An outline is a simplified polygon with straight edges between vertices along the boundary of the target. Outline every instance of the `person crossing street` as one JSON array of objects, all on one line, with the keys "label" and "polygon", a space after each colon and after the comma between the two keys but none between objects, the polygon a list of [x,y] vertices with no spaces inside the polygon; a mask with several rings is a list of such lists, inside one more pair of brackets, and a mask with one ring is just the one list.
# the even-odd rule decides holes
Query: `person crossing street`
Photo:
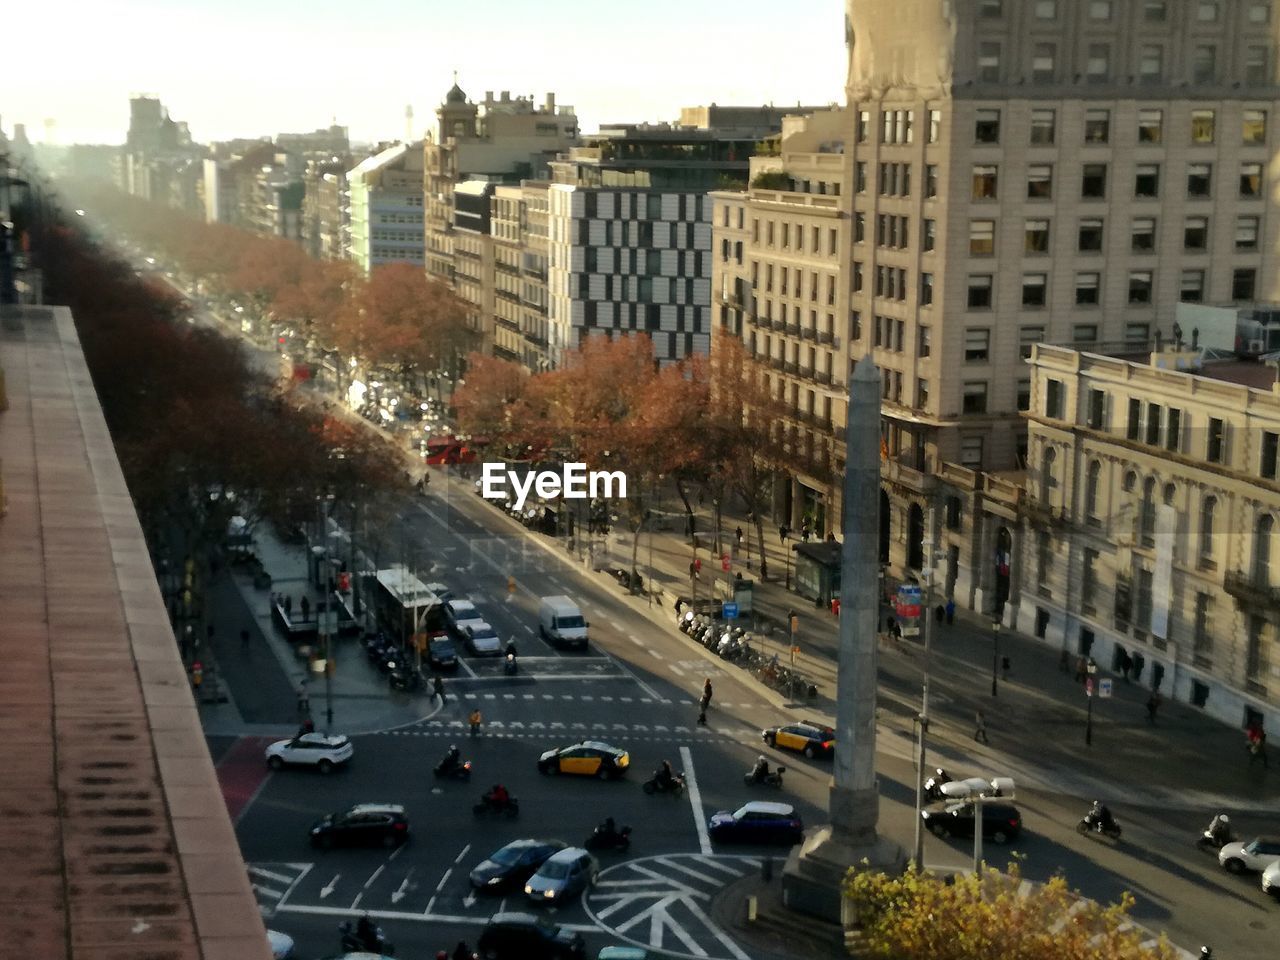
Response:
[{"label": "person crossing street", "polygon": [[701,725],[705,725],[707,721],[707,710],[711,702],[713,693],[711,679],[708,677],[704,679],[704,686],[702,696],[700,702],[700,710],[697,723]]}]

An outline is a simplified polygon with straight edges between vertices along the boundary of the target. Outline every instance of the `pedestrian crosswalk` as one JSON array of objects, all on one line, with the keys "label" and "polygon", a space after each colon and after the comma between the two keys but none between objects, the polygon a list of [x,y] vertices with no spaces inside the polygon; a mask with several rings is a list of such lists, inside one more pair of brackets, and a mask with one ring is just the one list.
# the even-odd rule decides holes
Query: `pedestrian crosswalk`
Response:
[{"label": "pedestrian crosswalk", "polygon": [[268,918],[274,915],[277,908],[312,868],[313,864],[309,863],[252,863],[247,865],[250,882],[263,917]]},{"label": "pedestrian crosswalk", "polygon": [[[660,705],[693,708],[698,702],[691,699],[661,698],[657,699],[645,696],[625,696],[578,694],[491,692],[474,690],[449,692],[448,697],[478,703],[503,701],[512,702],[579,702],[597,704],[638,705]],[[772,709],[770,705],[761,701],[737,702],[715,702],[718,709]]]},{"label": "pedestrian crosswalk", "polygon": [[[689,724],[647,724],[641,723],[498,720],[485,720],[481,731],[473,736],[494,739],[516,739],[530,735],[599,736],[625,737],[630,741],[669,742],[681,740],[705,742],[715,740],[757,743],[760,735],[756,728]],[[405,737],[457,736],[470,728],[468,721],[460,719],[447,720],[431,719],[410,726],[377,732],[381,735]]]},{"label": "pedestrian crosswalk", "polygon": [[749,960],[748,956],[711,916],[711,902],[719,890],[761,867],[759,858],[694,854],[672,854],[635,859],[604,870],[596,886],[585,895],[584,902],[589,918],[601,929],[633,944],[681,956],[693,956],[710,960]]}]

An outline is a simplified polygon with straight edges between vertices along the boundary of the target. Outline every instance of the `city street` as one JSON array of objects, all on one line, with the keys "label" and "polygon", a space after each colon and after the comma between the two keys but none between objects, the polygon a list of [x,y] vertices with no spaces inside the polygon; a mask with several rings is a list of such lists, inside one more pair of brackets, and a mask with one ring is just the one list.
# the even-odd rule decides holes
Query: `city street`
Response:
[{"label": "city street", "polygon": [[[302,770],[270,774],[261,762],[261,740],[243,742],[238,775],[230,753],[220,768],[224,781],[249,779],[237,830],[269,925],[295,935],[306,956],[334,949],[337,923],[365,910],[380,920],[403,955],[425,955],[464,938],[473,943],[486,918],[499,908],[523,909],[525,896],[517,892],[497,901],[471,895],[466,874],[489,853],[516,837],[548,837],[579,844],[605,815],[636,829],[628,855],[600,854],[601,884],[583,900],[547,912],[584,933],[591,947],[633,941],[692,957],[751,957],[712,917],[709,905],[727,884],[760,868],[761,856],[785,857],[786,849],[719,849],[699,831],[710,814],[754,798],[792,801],[808,825],[822,822],[830,766],[761,744],[760,728],[804,715],[721,661],[709,659],[677,631],[642,614],[611,582],[560,563],[475,496],[445,502],[431,495],[408,513],[421,579],[439,580],[473,600],[503,638],[514,637],[521,653],[519,675],[504,676],[497,659],[466,658],[456,676],[446,680],[447,702],[442,709],[425,694],[417,698],[422,720],[355,738],[356,756],[349,769],[326,778]],[[1208,812],[1144,808],[1139,802],[1110,803],[1126,830],[1121,845],[1078,836],[1073,828],[1092,798],[1066,787],[1038,784],[1017,794],[1026,832],[1008,850],[987,848],[988,861],[1001,865],[1016,850],[1032,880],[1062,873],[1086,895],[1109,901],[1130,890],[1136,897],[1135,918],[1185,947],[1211,941],[1224,955],[1249,956],[1276,926],[1276,910],[1258,890],[1256,877],[1230,877],[1192,843]],[[414,840],[397,851],[315,851],[306,841],[313,820],[357,802],[401,802],[412,820]],[[881,827],[909,847],[914,794],[910,739],[888,714],[880,725]],[[631,751],[633,767],[621,782],[538,774],[534,763],[541,750],[583,739],[601,739]],[[536,597],[564,592],[582,603],[593,641],[585,653],[557,651],[536,636]],[[967,751],[952,741],[932,755],[956,776],[1006,773],[991,749]],[[503,782],[521,802],[520,818],[476,821],[469,806],[495,782]],[[664,758],[690,773],[691,790],[680,798],[644,795],[638,786]],[[429,770],[452,742],[476,765],[471,784],[437,781]],[[741,776],[759,752],[788,767],[785,789],[743,786]],[[965,866],[972,843],[926,837],[925,862],[938,866]],[[696,725],[697,697],[705,676],[711,676],[716,692],[707,727]],[[483,733],[468,735],[466,717],[476,707],[484,713]],[[1266,819],[1237,818],[1241,832],[1266,830]],[[516,577],[517,592],[508,599],[507,576]],[[343,703],[338,702],[334,725],[341,730]]]}]

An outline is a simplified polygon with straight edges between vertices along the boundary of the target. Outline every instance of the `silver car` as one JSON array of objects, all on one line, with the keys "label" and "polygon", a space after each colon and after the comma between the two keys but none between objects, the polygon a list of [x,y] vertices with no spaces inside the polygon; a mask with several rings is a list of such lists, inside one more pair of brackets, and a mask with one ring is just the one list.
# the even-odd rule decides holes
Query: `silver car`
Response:
[{"label": "silver car", "polygon": [[483,621],[467,623],[463,629],[467,644],[472,653],[478,656],[498,656],[501,652],[501,642],[499,636],[491,625]]},{"label": "silver car", "polygon": [[536,873],[529,879],[524,888],[524,892],[533,902],[557,904],[579,894],[595,884],[599,874],[599,865],[595,858],[583,848],[569,847],[555,854],[543,863]]}]

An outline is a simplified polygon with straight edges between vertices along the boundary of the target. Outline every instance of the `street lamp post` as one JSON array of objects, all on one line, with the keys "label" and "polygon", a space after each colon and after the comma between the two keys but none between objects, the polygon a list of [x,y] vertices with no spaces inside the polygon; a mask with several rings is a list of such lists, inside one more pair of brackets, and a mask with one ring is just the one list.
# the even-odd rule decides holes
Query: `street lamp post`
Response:
[{"label": "street lamp post", "polygon": [[[922,544],[924,552],[924,562],[922,573],[925,588],[924,603],[924,648],[921,711],[917,717],[918,739],[914,834],[914,859],[916,870],[923,872],[923,820],[921,814],[924,804],[924,790],[923,785],[926,760],[926,743],[929,726],[929,696],[932,626],[933,619],[931,612],[934,556],[933,543],[928,532]],[[927,531],[932,532],[933,512],[930,508]],[[877,604],[877,624],[879,616]],[[883,566],[880,575],[883,579]]]},{"label": "street lamp post", "polygon": [[991,686],[991,695],[995,698],[998,694],[998,640],[1001,627],[1001,623],[999,619],[993,619],[992,624],[993,654]]},{"label": "street lamp post", "polygon": [[1086,681],[1087,713],[1085,736],[1086,745],[1092,745],[1092,706],[1094,695],[1095,679],[1098,669],[1096,662],[1091,658],[1087,661],[1086,670],[1087,677]]},{"label": "street lamp post", "polygon": [[788,530],[784,527],[780,534],[781,543],[784,549],[785,575],[785,589],[791,590],[790,573],[790,551],[788,548]]}]

